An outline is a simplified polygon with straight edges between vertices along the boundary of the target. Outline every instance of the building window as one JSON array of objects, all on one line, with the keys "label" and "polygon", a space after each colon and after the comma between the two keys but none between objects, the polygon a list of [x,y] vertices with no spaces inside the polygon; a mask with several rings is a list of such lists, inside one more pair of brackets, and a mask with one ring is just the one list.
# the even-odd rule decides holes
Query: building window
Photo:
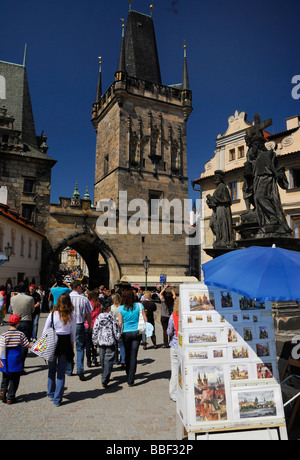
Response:
[{"label": "building window", "polygon": [[244,146],[240,146],[239,148],[238,146],[238,158],[243,158],[245,155],[245,151]]},{"label": "building window", "polygon": [[296,188],[300,188],[300,169],[291,169],[290,172],[290,187],[291,189]]},{"label": "building window", "polygon": [[32,242],[31,238],[29,238],[28,251],[28,258],[31,258],[32,246]]},{"label": "building window", "polygon": [[293,216],[292,219],[292,223],[293,237],[295,238],[299,238],[300,236],[300,216]]},{"label": "building window", "polygon": [[20,256],[24,256],[24,238],[22,234],[21,237],[21,243],[20,252]]},{"label": "building window", "polygon": [[5,76],[0,75],[0,99],[6,99],[6,81],[4,77]]},{"label": "building window", "polygon": [[106,155],[104,158],[104,175],[107,175],[109,170],[109,155]]},{"label": "building window", "polygon": [[25,178],[24,181],[23,192],[26,193],[33,193],[34,191],[35,180],[33,179]]},{"label": "building window", "polygon": [[149,190],[149,215],[152,215],[157,216],[159,211],[159,200],[163,199],[164,195],[162,191],[157,191]]},{"label": "building window", "polygon": [[230,149],[229,152],[229,161],[234,161],[235,159],[235,149]]},{"label": "building window", "polygon": [[33,205],[29,205],[26,204],[22,205],[22,216],[26,218],[30,221],[32,220],[33,216],[34,207]]},{"label": "building window", "polygon": [[11,232],[11,254],[14,255],[15,255],[15,241],[16,237],[15,234],[15,230],[12,229]]},{"label": "building window", "polygon": [[232,201],[238,200],[238,182],[230,182],[232,183],[228,183],[228,186],[230,193]]}]

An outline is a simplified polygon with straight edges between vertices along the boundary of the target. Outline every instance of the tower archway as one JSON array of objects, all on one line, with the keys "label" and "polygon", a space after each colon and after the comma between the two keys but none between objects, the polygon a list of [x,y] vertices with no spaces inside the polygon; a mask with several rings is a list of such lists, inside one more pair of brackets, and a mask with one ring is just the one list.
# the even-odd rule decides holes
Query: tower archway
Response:
[{"label": "tower archway", "polygon": [[[121,271],[118,261],[110,247],[103,241],[93,234],[82,232],[63,239],[55,244],[54,247],[50,247],[50,241],[46,242],[48,249],[44,253],[49,253],[44,259],[41,276],[42,281],[45,285],[49,284],[50,279],[58,272],[60,263],[60,255],[65,248],[69,247],[75,250],[83,258],[87,265],[89,272],[89,288],[92,289],[102,284],[111,289],[121,278]],[[99,255],[106,262],[99,264]]]}]

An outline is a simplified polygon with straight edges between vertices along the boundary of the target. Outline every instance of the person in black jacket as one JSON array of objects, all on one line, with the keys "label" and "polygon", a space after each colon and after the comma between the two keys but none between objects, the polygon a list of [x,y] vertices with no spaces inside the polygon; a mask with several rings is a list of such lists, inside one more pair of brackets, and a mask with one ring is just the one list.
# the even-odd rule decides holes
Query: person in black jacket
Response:
[{"label": "person in black jacket", "polygon": [[[157,349],[156,338],[155,332],[155,328],[154,313],[157,309],[155,302],[151,300],[151,292],[149,291],[144,292],[145,299],[142,303],[144,307],[146,314],[147,318],[147,322],[151,323],[153,326],[153,334],[151,337],[152,342],[155,349]],[[146,343],[144,343],[143,349],[146,349],[147,347]]]}]

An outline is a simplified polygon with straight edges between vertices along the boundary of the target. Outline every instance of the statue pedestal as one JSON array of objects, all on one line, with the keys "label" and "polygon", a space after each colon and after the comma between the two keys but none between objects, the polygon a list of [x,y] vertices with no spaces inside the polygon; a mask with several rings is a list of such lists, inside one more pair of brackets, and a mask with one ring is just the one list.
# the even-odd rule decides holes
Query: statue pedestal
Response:
[{"label": "statue pedestal", "polygon": [[278,247],[285,249],[296,251],[300,251],[300,239],[291,237],[282,236],[267,236],[265,237],[259,237],[248,239],[243,239],[236,241],[238,249],[246,248],[252,246],[263,246],[261,247],[271,246],[274,244]]},{"label": "statue pedestal", "polygon": [[272,302],[274,322],[275,333],[289,333],[296,332],[300,331],[300,302],[292,301],[281,301],[279,302]]}]

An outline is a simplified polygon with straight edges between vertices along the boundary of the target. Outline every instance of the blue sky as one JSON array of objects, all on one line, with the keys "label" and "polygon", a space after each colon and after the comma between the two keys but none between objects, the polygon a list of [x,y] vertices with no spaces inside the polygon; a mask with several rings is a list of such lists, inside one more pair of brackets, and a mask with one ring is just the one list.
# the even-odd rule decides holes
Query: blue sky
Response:
[{"label": "blue sky", "polygon": [[[229,117],[237,110],[246,112],[251,122],[255,113],[260,113],[262,119],[273,118],[273,125],[268,132],[275,133],[285,129],[285,119],[300,113],[300,101],[292,98],[292,77],[300,74],[299,49],[300,0],[253,0],[249,2],[234,0],[153,0],[154,9],[153,14],[163,84],[181,83],[183,59],[183,40],[186,40],[190,83],[193,94],[193,111],[188,123],[188,169],[189,183],[200,175],[205,163],[213,156],[217,134],[226,132]],[[48,137],[49,155],[58,161],[52,172],[51,203],[57,203],[59,196],[71,196],[77,179],[80,193],[84,196],[86,185],[93,197],[96,134],[90,120],[95,96],[98,74],[98,55],[103,57],[103,91],[107,89],[113,81],[119,54],[121,34],[121,18],[128,18],[128,0],[25,0],[1,3],[1,27],[0,60],[22,64],[25,43],[27,43],[27,69],[37,134],[44,130]],[[151,0],[133,0],[132,9],[149,14]],[[190,185],[190,198],[198,198],[198,193],[193,192]]]}]

